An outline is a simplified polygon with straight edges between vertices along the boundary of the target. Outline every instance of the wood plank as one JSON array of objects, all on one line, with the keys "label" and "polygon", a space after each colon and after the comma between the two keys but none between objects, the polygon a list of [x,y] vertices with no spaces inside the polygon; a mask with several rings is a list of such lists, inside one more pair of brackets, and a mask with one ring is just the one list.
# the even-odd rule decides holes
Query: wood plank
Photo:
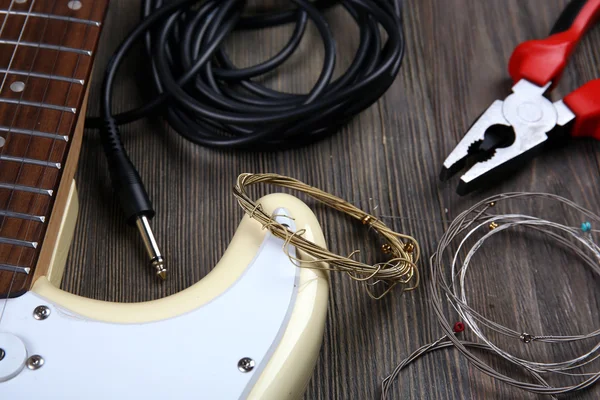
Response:
[{"label": "wood plank", "polygon": [[[396,82],[380,102],[362,113],[333,137],[309,147],[280,153],[258,154],[219,152],[192,145],[157,120],[142,121],[122,128],[124,141],[147,186],[158,213],[152,224],[169,264],[170,280],[159,285],[146,266],[146,256],[135,231],[124,224],[116,198],[112,195],[97,132],[87,130],[77,177],[81,210],[62,288],[77,294],[103,300],[130,302],[155,299],[183,290],[208,273],[223,253],[242,215],[231,194],[231,186],[240,172],[276,172],[292,176],[343,197],[366,210],[378,214],[398,230],[415,235],[423,247],[423,286],[416,292],[373,302],[356,284],[344,276],[333,275],[327,328],[319,362],[304,398],[309,399],[377,399],[380,382],[408,353],[442,335],[429,304],[427,260],[451,219],[478,200],[495,193],[518,190],[546,191],[566,196],[595,211],[599,212],[597,143],[587,140],[573,141],[567,147],[548,152],[493,189],[460,199],[454,192],[458,179],[442,184],[437,179],[443,160],[471,123],[493,100],[505,97],[509,91],[507,61],[516,43],[545,36],[567,1],[424,0],[406,3],[404,17],[408,53]],[[504,235],[483,248],[469,281],[470,301],[489,317],[514,327],[563,334],[586,331],[598,327],[599,279],[555,246],[529,237]],[[543,399],[499,383],[477,371],[452,349],[427,356],[401,374],[393,392],[396,399]],[[317,32],[311,28],[295,56],[265,81],[281,90],[307,91],[320,73],[322,52]],[[114,47],[138,21],[139,1],[114,0],[101,46],[90,96],[90,115],[97,115],[102,71]],[[237,35],[229,41],[228,52],[237,65],[249,65],[277,52],[289,37],[291,26]],[[363,226],[315,206],[331,250],[342,252],[362,248],[365,259],[374,259],[379,246],[369,246]],[[598,76],[600,29],[595,28],[582,44],[564,77],[555,98]],[[339,72],[348,65],[358,44],[357,31],[348,15],[338,10],[327,14],[337,39]],[[128,60],[116,85],[115,110],[126,110],[139,103],[139,57]],[[535,348],[537,356],[560,359],[586,346]],[[600,386],[579,394],[577,399],[594,399],[600,396]],[[541,211],[557,217],[567,216],[563,209],[549,207]],[[503,370],[510,369],[493,357],[489,361]],[[519,349],[521,344],[503,341],[506,348]]]}]

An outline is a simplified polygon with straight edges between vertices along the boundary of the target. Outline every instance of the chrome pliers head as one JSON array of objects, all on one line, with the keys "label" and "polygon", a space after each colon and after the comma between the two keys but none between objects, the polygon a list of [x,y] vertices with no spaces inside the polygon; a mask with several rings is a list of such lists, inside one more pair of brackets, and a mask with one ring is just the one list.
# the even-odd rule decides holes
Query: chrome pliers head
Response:
[{"label": "chrome pliers head", "polygon": [[440,178],[446,180],[463,168],[470,162],[476,162],[461,178],[457,191],[461,195],[490,184],[501,179],[537,154],[549,140],[559,136],[590,136],[600,139],[600,79],[589,82],[560,101],[552,102],[545,97],[558,81],[567,63],[568,58],[581,38],[600,16],[600,0],[574,0],[566,8],[547,39],[524,42],[515,49],[509,63],[509,71],[515,83],[511,94],[503,101],[497,100],[478,118],[444,162]]}]

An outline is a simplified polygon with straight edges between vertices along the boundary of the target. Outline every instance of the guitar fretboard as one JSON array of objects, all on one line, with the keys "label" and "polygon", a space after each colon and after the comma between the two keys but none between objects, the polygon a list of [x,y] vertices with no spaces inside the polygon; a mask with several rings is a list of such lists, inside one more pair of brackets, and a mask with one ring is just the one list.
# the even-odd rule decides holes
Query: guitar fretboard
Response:
[{"label": "guitar fretboard", "polygon": [[26,289],[34,270],[53,205],[70,142],[84,97],[108,0],[0,0],[0,295],[20,292]]}]

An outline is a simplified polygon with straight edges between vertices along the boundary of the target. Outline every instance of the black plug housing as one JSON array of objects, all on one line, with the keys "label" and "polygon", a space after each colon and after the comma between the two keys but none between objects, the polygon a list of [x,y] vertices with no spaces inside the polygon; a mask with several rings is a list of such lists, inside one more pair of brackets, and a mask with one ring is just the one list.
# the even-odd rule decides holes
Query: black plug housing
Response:
[{"label": "black plug housing", "polygon": [[117,196],[128,223],[136,226],[141,236],[150,260],[150,265],[156,270],[156,274],[160,279],[165,280],[167,271],[164,265],[164,260],[155,239],[148,220],[154,217],[155,212],[141,178],[138,172],[129,158],[122,144],[118,127],[114,118],[106,118],[101,134],[103,146],[107,161],[113,188]]},{"label": "black plug housing", "polygon": [[154,217],[155,213],[148,195],[141,178],[138,172],[126,153],[121,141],[119,129],[114,119],[110,119],[105,121],[104,131],[102,135],[102,142],[107,161],[113,189],[118,197],[121,207],[125,215],[128,224],[135,225],[136,219],[142,216],[145,216],[150,219]]}]

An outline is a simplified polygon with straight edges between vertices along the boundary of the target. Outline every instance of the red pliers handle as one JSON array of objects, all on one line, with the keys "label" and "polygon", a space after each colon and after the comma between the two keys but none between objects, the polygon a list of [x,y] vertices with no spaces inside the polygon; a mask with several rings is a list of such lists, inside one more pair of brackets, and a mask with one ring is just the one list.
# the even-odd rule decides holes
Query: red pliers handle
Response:
[{"label": "red pliers handle", "polygon": [[552,102],[546,95],[558,82],[570,56],[583,36],[600,17],[600,0],[573,0],[562,13],[548,38],[524,42],[516,48],[509,62],[509,71],[514,81],[511,94],[504,99],[494,101],[471,126],[462,139],[447,157],[440,172],[440,179],[446,180],[475,160],[475,162],[461,177],[457,192],[462,195],[502,179],[541,151],[546,143],[565,135],[578,136],[590,136],[600,140],[600,79],[589,82],[562,99]]},{"label": "red pliers handle", "polygon": [[[528,41],[521,44],[514,50],[509,62],[509,72],[515,84],[523,78],[541,87],[545,86],[550,83],[552,88],[558,83],[567,64],[568,59],[585,33],[600,19],[600,0],[574,0],[565,9],[552,30],[551,35],[545,39]],[[563,101],[576,116],[575,122],[570,132],[571,136],[590,136],[600,141],[600,78],[589,82],[565,97]]]}]

